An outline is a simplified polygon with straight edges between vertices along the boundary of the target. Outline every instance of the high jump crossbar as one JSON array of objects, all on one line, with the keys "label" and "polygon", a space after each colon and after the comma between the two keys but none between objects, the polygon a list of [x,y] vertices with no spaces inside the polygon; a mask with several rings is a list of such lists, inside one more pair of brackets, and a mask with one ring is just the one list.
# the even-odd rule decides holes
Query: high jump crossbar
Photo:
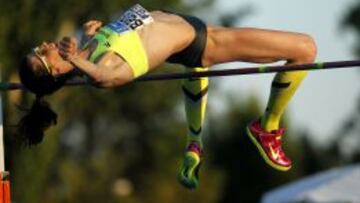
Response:
[{"label": "high jump crossbar", "polygon": [[[261,65],[257,67],[249,67],[228,69],[216,70],[212,70],[200,72],[193,72],[173,73],[151,74],[140,77],[134,80],[134,82],[155,81],[171,80],[186,79],[193,79],[205,77],[210,77],[231,76],[238,75],[261,74],[266,73],[285,72],[290,71],[313,70],[336,69],[343,68],[360,67],[360,60],[350,60],[348,61],[344,61],[322,62],[305,64],[289,65],[272,65],[274,66]],[[22,89],[25,88],[19,83],[0,83],[0,90],[3,91]],[[71,86],[88,85],[93,83],[83,80],[71,80],[64,85]]]}]

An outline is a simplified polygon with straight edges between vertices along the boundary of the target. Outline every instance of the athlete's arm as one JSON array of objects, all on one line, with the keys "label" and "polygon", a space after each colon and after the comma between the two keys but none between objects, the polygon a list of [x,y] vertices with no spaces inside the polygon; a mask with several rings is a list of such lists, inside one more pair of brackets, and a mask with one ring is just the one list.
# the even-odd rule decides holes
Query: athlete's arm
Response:
[{"label": "athlete's arm", "polygon": [[85,59],[79,56],[73,55],[75,56],[69,56],[68,59],[76,68],[80,69],[83,73],[87,75],[95,82],[97,87],[106,87],[104,88],[119,86],[131,81],[133,78],[131,70],[127,69],[127,64],[123,62],[118,62],[114,63],[110,61],[114,58],[114,54],[112,52],[108,52],[104,54],[96,64]]},{"label": "athlete's arm", "polygon": [[76,67],[91,78],[100,87],[108,87],[119,86],[131,80],[132,78],[132,73],[127,69],[123,67],[127,64],[122,61],[116,60],[118,58],[112,52],[108,52],[102,55],[95,65],[95,63],[89,61],[80,55],[82,53],[78,53],[77,46],[77,42],[75,38],[69,37],[65,37],[60,41],[59,46],[59,54],[65,59],[70,62]]}]

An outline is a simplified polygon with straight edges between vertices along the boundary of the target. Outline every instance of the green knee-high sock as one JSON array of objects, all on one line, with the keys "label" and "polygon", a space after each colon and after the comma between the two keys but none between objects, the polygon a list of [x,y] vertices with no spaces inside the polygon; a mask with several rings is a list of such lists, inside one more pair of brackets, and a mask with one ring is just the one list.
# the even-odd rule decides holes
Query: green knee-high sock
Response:
[{"label": "green knee-high sock", "polygon": [[[182,85],[185,101],[185,107],[187,123],[188,130],[187,131],[187,145],[193,142],[197,142],[202,149],[202,129],[204,121],[206,109],[207,101],[208,84],[209,82],[208,78],[198,78],[196,79],[187,79],[183,80],[183,85]],[[194,68],[189,71],[199,72],[203,71],[207,71],[208,68]]]},{"label": "green knee-high sock", "polygon": [[278,73],[275,77],[272,83],[270,98],[268,102],[267,107],[265,113],[262,117],[261,122],[262,126],[266,131],[270,132],[273,130],[278,130],[280,121],[282,115],[290,100],[294,94],[304,78],[307,74],[307,71],[295,71],[293,72],[288,72]]}]

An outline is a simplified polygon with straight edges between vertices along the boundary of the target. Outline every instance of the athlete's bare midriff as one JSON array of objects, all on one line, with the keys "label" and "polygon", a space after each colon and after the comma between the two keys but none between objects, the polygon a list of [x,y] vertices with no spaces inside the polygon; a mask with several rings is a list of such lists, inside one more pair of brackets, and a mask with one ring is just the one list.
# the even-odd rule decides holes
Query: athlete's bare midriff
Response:
[{"label": "athlete's bare midriff", "polygon": [[188,46],[191,43],[195,36],[195,31],[192,26],[179,16],[159,11],[154,11],[150,13],[154,20],[154,22],[150,24],[145,26],[141,29],[138,32],[142,40],[142,42],[147,53],[149,62],[150,70],[155,68],[165,61],[169,56],[182,50]]}]

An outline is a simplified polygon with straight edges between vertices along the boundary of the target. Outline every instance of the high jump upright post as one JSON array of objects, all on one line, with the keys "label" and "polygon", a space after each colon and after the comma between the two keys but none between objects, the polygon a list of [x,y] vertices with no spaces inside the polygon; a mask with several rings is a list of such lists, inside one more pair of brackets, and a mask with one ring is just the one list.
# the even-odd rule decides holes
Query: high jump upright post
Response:
[{"label": "high jump upright post", "polygon": [[[10,203],[10,186],[9,173],[5,171],[5,160],[4,143],[4,139],[3,132],[4,134],[3,125],[3,114],[2,95],[3,91],[0,91],[0,175],[1,179],[0,190],[0,203]],[[1,68],[0,70],[0,83],[1,81]]]}]

